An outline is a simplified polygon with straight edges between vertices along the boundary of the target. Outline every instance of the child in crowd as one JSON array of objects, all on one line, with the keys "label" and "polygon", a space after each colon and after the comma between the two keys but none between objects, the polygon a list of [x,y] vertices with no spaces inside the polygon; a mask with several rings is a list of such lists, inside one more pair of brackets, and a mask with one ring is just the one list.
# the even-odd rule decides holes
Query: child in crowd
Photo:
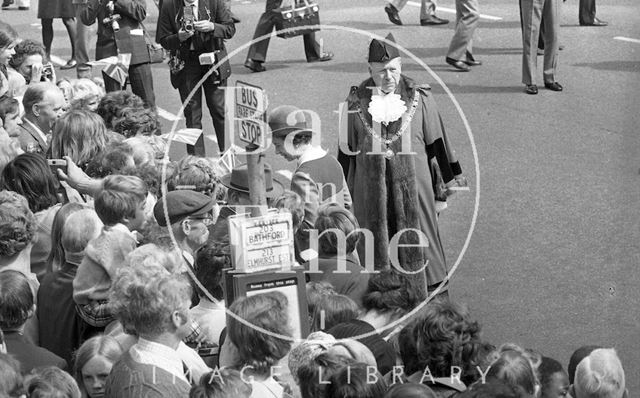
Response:
[{"label": "child in crowd", "polygon": [[556,359],[542,356],[541,363],[538,369],[538,375],[541,385],[541,393],[540,398],[565,398],[570,390],[569,378],[567,373]]},{"label": "child in crowd", "polygon": [[[211,343],[219,344],[220,336],[226,325],[226,316],[223,287],[222,283],[223,275],[222,269],[231,268],[231,264],[230,257],[219,252],[217,248],[213,246],[206,246],[197,252],[195,261],[196,277],[201,286],[198,286],[198,292],[200,299],[199,304],[189,310],[192,317],[200,326],[202,330],[206,335],[205,341]],[[202,291],[203,287],[207,291]]]},{"label": "child in crowd", "polygon": [[205,374],[201,377],[199,383],[193,386],[189,394],[189,398],[247,398],[251,397],[252,391],[252,386],[243,380],[238,370],[223,368],[218,371]]},{"label": "child in crowd", "polygon": [[109,288],[117,270],[125,263],[125,257],[137,247],[137,237],[135,233],[143,227],[146,221],[145,206],[147,202],[147,186],[140,178],[132,176],[111,175],[104,179],[102,189],[95,198],[95,210],[104,225],[102,233],[89,243],[85,251],[85,256],[79,267],[73,283],[74,297],[79,313],[86,322],[95,327],[104,327],[114,319],[106,306]]},{"label": "child in crowd", "polygon": [[85,341],[75,354],[74,374],[79,387],[83,394],[83,397],[90,398],[98,398],[103,397],[106,379],[115,363],[121,356],[123,351],[120,345],[113,337],[109,336],[99,335]]},{"label": "child in crowd", "polygon": [[32,369],[42,366],[56,366],[62,369],[67,369],[67,364],[65,360],[45,349],[32,344],[23,334],[26,321],[34,315],[35,311],[34,296],[27,278],[18,271],[9,270],[0,272],[0,304],[0,328],[4,334],[7,352],[19,361],[23,373],[29,373]]}]

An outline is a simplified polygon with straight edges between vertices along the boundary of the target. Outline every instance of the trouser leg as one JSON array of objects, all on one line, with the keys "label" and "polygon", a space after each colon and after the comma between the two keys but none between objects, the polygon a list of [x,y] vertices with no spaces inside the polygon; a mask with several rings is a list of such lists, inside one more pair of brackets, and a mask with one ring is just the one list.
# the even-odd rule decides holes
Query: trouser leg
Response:
[{"label": "trouser leg", "polygon": [[539,31],[542,14],[542,7],[545,0],[520,0],[522,15],[523,54],[522,69],[522,83],[526,85],[535,84],[536,80],[535,75],[537,67],[537,41],[539,37]]},{"label": "trouser leg", "polygon": [[90,60],[88,51],[89,47],[88,39],[89,31],[89,27],[83,24],[80,18],[80,15],[85,5],[75,4],[76,22],[76,38],[75,43],[77,67],[77,71],[78,77],[82,77],[86,74],[91,75],[91,66],[86,63]]},{"label": "trouser leg", "polygon": [[210,78],[203,83],[204,95],[208,109],[212,119],[218,143],[218,146],[221,153],[225,151],[225,91],[218,86],[226,86],[226,81],[220,83],[220,85],[214,84],[212,79]]},{"label": "trouser leg", "polygon": [[[181,100],[184,105],[184,114],[187,128],[193,128],[202,129],[202,86],[195,87],[202,76],[200,71],[201,69],[199,65],[188,65],[181,72],[181,82],[178,88]],[[205,156],[203,135],[198,140],[195,145],[187,145],[187,152],[192,155]],[[195,88],[194,94],[187,104],[185,102],[188,96]]]},{"label": "trouser leg", "polygon": [[[269,35],[273,30],[275,26],[275,17],[276,15],[273,10],[279,6],[281,2],[280,0],[267,0],[265,12],[261,16],[257,24],[253,39],[255,39],[265,35]],[[266,61],[266,56],[270,40],[270,36],[266,36],[265,38],[257,42],[252,43],[248,52],[247,58],[255,61],[262,62]]]},{"label": "trouser leg", "polygon": [[151,109],[155,109],[155,95],[153,87],[153,81],[150,63],[145,63],[143,64],[133,65],[129,67],[129,80],[131,85],[131,89],[133,93],[141,97],[145,103],[145,105]]},{"label": "trouser leg", "polygon": [[307,62],[308,61],[312,61],[317,60],[321,56],[320,52],[321,52],[320,46],[315,37],[315,31],[307,34],[303,35],[304,49]]},{"label": "trouser leg", "polygon": [[543,23],[545,47],[544,58],[543,75],[545,83],[553,83],[555,80],[558,62],[559,54],[558,46],[559,48],[558,39],[559,23],[558,12],[559,2],[556,0],[545,0],[543,11],[542,23]]},{"label": "trouser leg", "polygon": [[42,31],[42,35],[43,43],[47,57],[51,56],[50,55],[54,32],[53,31],[53,19],[45,18],[47,19],[41,19]]},{"label": "trouser leg", "polygon": [[405,6],[408,1],[409,0],[393,0],[389,2],[399,11]]},{"label": "trouser leg", "polygon": [[425,19],[429,17],[430,16],[435,16],[437,4],[435,0],[422,0],[421,5],[421,10],[420,15],[421,19]]},{"label": "trouser leg", "polygon": [[579,7],[579,24],[593,24],[596,14],[596,4],[595,0],[580,0]]},{"label": "trouser leg", "polygon": [[62,18],[63,22],[65,26],[70,40],[71,48],[71,59],[75,59],[76,53],[76,38],[77,34],[76,29],[76,22],[75,18]]},{"label": "trouser leg", "polygon": [[464,60],[466,51],[470,50],[470,44],[479,19],[478,0],[456,0],[456,28],[447,53],[447,57],[457,60]]}]

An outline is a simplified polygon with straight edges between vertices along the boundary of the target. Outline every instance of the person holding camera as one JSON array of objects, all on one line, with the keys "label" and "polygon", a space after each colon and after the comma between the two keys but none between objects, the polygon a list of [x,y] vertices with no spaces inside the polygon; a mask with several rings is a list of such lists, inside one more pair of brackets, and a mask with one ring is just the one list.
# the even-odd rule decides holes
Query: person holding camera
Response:
[{"label": "person holding camera", "polygon": [[21,97],[26,90],[29,84],[45,81],[56,84],[56,79],[55,70],[50,62],[44,62],[46,58],[45,48],[38,42],[30,39],[26,39],[18,43],[14,48],[15,52],[9,61],[10,68],[7,69],[8,74],[9,92],[12,96]]},{"label": "person holding camera", "polygon": [[[88,0],[86,7],[80,13],[83,24],[89,26],[98,20],[98,27],[96,49],[96,60],[130,52],[131,58],[128,68],[128,77],[133,93],[141,97],[149,108],[155,109],[155,99],[149,53],[146,42],[142,22],[146,17],[147,12],[145,0]],[[106,92],[122,90],[124,85],[103,72]]]},{"label": "person holding camera", "polygon": [[[217,89],[225,84],[231,72],[228,60],[217,66],[200,88],[197,83],[217,64],[227,56],[224,39],[230,39],[235,33],[235,26],[230,12],[224,0],[164,0],[160,11],[155,40],[171,53],[171,83],[179,92],[181,101],[185,101],[188,95],[195,89],[195,93],[189,102],[185,104],[184,113],[187,128],[202,128],[202,90],[211,115],[220,151],[225,149],[224,90]],[[201,135],[194,146],[188,145],[187,149],[190,154],[204,156],[204,139]]]}]

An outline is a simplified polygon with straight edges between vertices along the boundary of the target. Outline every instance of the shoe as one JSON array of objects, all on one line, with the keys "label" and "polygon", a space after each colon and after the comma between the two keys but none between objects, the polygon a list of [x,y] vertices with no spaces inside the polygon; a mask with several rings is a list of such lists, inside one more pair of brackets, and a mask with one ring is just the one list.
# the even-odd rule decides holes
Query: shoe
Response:
[{"label": "shoe", "polygon": [[581,26],[607,26],[608,24],[609,23],[604,21],[597,19],[599,18],[594,18],[593,22],[589,23],[580,23]]},{"label": "shoe", "polygon": [[307,62],[311,63],[314,62],[323,62],[331,60],[333,58],[334,54],[330,52],[323,52],[320,57],[316,59],[307,60]]},{"label": "shoe", "polygon": [[234,23],[240,23],[241,21],[236,15],[231,12],[230,11],[231,18]]},{"label": "shoe", "polygon": [[446,61],[448,64],[461,71],[465,71],[465,72],[470,70],[470,68],[467,64],[462,61],[455,60],[451,58],[447,57],[446,56]]},{"label": "shoe", "polygon": [[533,84],[529,85],[526,85],[525,91],[527,94],[534,95],[538,94],[538,89],[537,85]]},{"label": "shoe", "polygon": [[397,25],[403,25],[403,24],[399,16],[398,11],[392,4],[387,4],[384,9],[388,16],[389,21]]},{"label": "shoe", "polygon": [[24,11],[31,9],[28,7],[18,7],[19,10]]},{"label": "shoe", "polygon": [[60,69],[63,70],[71,69],[76,67],[77,65],[77,63],[75,59],[71,59],[64,65],[60,66]]},{"label": "shoe", "polygon": [[6,9],[10,7],[14,2],[14,0],[4,0],[1,7],[3,8],[1,9]]},{"label": "shoe", "polygon": [[563,87],[557,82],[553,82],[551,83],[546,83],[544,84],[545,88],[546,88],[553,91],[563,91]]},{"label": "shoe", "polygon": [[245,67],[249,69],[253,72],[263,72],[266,70],[264,66],[263,67],[262,62],[251,60],[253,59],[247,59],[244,64]]},{"label": "shoe", "polygon": [[440,25],[448,24],[450,20],[443,19],[438,17],[434,15],[432,15],[420,20],[420,24],[423,26]]},{"label": "shoe", "polygon": [[475,59],[472,54],[468,51],[466,53],[466,58],[463,62],[469,66],[478,66],[482,65],[482,62]]}]

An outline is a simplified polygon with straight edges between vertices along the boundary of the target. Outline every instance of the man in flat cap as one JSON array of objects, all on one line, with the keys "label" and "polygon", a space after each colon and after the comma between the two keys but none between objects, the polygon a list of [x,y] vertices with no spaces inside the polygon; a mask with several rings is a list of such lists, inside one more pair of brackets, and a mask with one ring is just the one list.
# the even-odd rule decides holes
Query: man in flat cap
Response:
[{"label": "man in flat cap", "polygon": [[[402,73],[402,63],[393,37],[390,33],[384,41],[375,39],[370,43],[368,57],[370,77],[358,86],[353,86],[347,99],[349,110],[346,135],[341,132],[341,140],[347,139],[349,154],[341,142],[339,157],[347,176],[347,183],[353,199],[353,210],[361,228],[371,231],[375,239],[373,259],[365,254],[365,239],[361,239],[358,249],[361,261],[369,265],[373,261],[376,268],[386,268],[393,264],[409,271],[421,270],[427,262],[425,273],[417,273],[417,288],[423,292],[435,290],[446,276],[447,268],[438,229],[436,209],[436,188],[440,196],[442,186],[433,183],[442,180],[445,187],[451,187],[463,180],[461,168],[448,142],[443,124],[428,85],[418,85]],[[428,248],[415,231],[409,229],[421,231],[428,241]],[[389,242],[399,247],[396,258]],[[424,247],[402,247],[401,245],[418,243]],[[391,240],[394,236],[400,240]]]}]

